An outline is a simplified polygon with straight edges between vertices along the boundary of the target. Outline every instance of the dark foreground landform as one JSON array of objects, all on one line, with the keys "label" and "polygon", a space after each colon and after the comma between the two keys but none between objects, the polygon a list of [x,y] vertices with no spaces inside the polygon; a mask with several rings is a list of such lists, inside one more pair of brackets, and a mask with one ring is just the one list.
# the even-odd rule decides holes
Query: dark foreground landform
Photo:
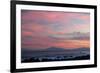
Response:
[{"label": "dark foreground landform", "polygon": [[21,62],[23,63],[38,62],[43,62],[58,61],[67,61],[74,60],[72,61],[77,60],[89,60],[90,58],[90,49],[86,48],[80,48],[73,50],[65,50],[60,48],[56,48],[52,47],[54,48],[50,48],[43,51],[27,51],[23,50],[25,51],[22,50]]},{"label": "dark foreground landform", "polygon": [[43,62],[56,61],[63,61],[76,60],[86,60],[90,59],[90,55],[85,55],[87,56],[79,56],[72,58],[71,57],[69,58],[65,57],[67,56],[62,57],[58,57],[60,56],[54,58],[50,57],[52,58],[37,58],[33,57],[29,59],[25,59],[21,62],[25,63],[29,62],[27,63],[32,62]]}]

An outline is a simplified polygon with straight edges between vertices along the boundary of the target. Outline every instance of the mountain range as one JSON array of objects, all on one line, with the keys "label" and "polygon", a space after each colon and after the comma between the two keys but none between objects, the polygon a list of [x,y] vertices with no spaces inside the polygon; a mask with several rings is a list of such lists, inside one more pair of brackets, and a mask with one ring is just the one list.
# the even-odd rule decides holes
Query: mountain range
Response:
[{"label": "mountain range", "polygon": [[54,47],[49,47],[51,48],[48,48],[40,50],[34,50],[22,49],[22,53],[23,52],[27,51],[26,52],[30,51],[33,52],[34,51],[39,52],[37,51],[41,52],[39,51],[44,51],[47,52],[45,51],[50,52],[58,52],[62,51],[60,52],[65,51],[90,51],[90,49],[88,48],[83,48],[85,47],[81,48],[70,49],[66,48],[68,49]]}]

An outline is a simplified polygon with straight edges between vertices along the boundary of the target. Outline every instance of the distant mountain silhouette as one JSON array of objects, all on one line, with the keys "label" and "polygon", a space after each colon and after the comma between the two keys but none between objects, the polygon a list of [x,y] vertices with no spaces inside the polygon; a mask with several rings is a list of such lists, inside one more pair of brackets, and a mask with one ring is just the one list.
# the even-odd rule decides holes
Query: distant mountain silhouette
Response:
[{"label": "distant mountain silhouette", "polygon": [[45,51],[65,51],[66,49],[54,47],[50,47],[50,48],[45,49]]},{"label": "distant mountain silhouette", "polygon": [[90,49],[88,48],[83,48],[85,47],[81,48],[70,49],[68,48],[60,48],[54,47],[50,47],[45,49],[39,50],[34,50],[30,49],[32,50],[26,49],[22,49],[22,52],[33,52],[37,51],[35,52],[41,51],[45,51],[50,52],[55,51],[53,52],[60,51],[58,52],[63,51],[90,51]]}]

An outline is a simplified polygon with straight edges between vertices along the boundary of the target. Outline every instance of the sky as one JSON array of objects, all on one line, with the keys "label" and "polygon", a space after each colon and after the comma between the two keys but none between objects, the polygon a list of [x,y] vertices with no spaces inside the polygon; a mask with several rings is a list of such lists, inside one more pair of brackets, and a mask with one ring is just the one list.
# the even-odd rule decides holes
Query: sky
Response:
[{"label": "sky", "polygon": [[86,48],[90,48],[90,15],[89,13],[75,12],[63,12],[57,11],[59,12],[55,11],[46,11],[30,10],[21,10],[21,47],[24,49],[41,50],[44,49],[51,47],[55,47],[67,49],[84,48],[82,47]]}]

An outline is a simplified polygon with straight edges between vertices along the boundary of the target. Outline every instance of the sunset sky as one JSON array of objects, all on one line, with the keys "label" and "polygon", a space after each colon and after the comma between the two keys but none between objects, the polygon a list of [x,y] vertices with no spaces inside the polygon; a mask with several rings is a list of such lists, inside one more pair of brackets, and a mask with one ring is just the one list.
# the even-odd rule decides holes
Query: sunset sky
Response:
[{"label": "sunset sky", "polygon": [[56,47],[60,48],[69,49],[81,48],[85,47],[86,48],[90,48],[90,14],[88,13],[69,12],[60,12],[48,11],[44,11],[28,10],[21,10],[21,26],[22,30],[21,35],[21,44],[23,45],[21,45],[24,50],[24,48],[27,49],[32,49],[34,50],[39,49],[37,50],[41,49],[45,49],[51,47]]}]

